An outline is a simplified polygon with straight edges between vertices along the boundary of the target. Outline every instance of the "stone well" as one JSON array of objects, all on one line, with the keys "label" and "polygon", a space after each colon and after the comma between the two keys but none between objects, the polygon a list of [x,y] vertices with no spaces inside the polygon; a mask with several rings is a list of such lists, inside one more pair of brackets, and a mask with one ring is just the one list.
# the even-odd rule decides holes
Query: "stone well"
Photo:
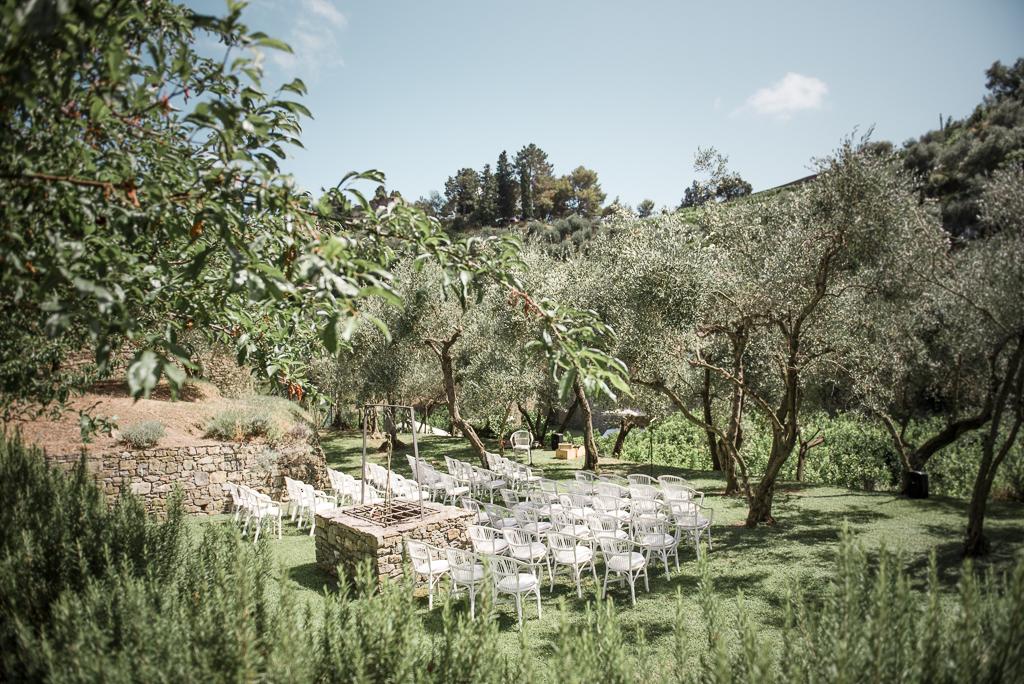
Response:
[{"label": "stone well", "polygon": [[474,517],[473,513],[462,509],[431,502],[422,503],[422,517],[418,517],[419,505],[395,501],[392,506],[404,505],[416,511],[409,511],[414,517],[396,522],[387,523],[381,520],[384,505],[364,506],[358,505],[335,509],[316,516],[315,547],[317,566],[334,575],[341,565],[348,576],[354,576],[359,563],[368,558],[377,579],[401,577],[403,571],[404,543],[406,539],[421,540],[441,548],[449,547],[470,548],[467,530]]}]

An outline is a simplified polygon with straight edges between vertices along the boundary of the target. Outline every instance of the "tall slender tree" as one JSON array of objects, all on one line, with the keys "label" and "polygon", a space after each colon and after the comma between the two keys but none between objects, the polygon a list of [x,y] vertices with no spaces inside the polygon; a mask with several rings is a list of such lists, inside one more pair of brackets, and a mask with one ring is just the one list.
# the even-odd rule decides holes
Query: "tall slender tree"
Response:
[{"label": "tall slender tree", "polygon": [[497,188],[497,218],[500,223],[505,224],[510,223],[516,216],[516,205],[519,189],[513,166],[510,162],[506,151],[504,149],[498,157],[495,176]]}]

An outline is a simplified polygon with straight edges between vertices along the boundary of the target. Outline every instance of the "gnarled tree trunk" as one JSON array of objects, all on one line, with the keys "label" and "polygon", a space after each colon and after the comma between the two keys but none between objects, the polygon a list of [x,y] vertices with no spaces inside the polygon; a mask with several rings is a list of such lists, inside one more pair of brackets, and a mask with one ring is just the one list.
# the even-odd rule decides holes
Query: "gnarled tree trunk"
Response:
[{"label": "gnarled tree trunk", "polygon": [[488,465],[485,454],[486,450],[485,446],[470,423],[462,418],[459,406],[451,348],[462,334],[461,328],[447,339],[426,339],[427,344],[437,356],[439,360],[451,423],[454,429],[459,429],[470,443],[478,457],[482,467],[487,469]]},{"label": "gnarled tree trunk", "polygon": [[612,457],[617,458],[621,457],[624,446],[629,433],[636,425],[633,421],[623,417],[620,422],[620,425],[613,449]]},{"label": "gnarled tree trunk", "polygon": [[[998,469],[1018,438],[1024,417],[1024,334],[1017,340],[1002,378],[997,375],[993,375],[994,401],[993,416],[982,442],[982,456],[968,511],[968,521],[963,550],[965,556],[980,556],[988,553],[989,545],[984,533],[984,523],[988,499]],[[1003,421],[1008,418],[1010,422],[1005,432],[1001,434]]]},{"label": "gnarled tree trunk", "polygon": [[585,456],[584,469],[596,471],[598,464],[599,455],[593,431],[592,418],[592,411],[581,382],[578,377],[574,381],[573,387],[577,402],[576,402],[582,411],[584,419],[584,438]]}]

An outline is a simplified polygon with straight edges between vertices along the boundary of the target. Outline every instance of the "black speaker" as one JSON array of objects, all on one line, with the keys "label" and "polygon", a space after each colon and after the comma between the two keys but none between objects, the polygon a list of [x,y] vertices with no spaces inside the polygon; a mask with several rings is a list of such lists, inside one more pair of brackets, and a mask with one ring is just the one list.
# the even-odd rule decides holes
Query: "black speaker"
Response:
[{"label": "black speaker", "polygon": [[915,499],[925,499],[929,497],[928,474],[922,471],[911,471],[908,473],[907,486],[907,497]]},{"label": "black speaker", "polygon": [[552,451],[556,451],[563,437],[563,433],[552,433],[550,445]]}]

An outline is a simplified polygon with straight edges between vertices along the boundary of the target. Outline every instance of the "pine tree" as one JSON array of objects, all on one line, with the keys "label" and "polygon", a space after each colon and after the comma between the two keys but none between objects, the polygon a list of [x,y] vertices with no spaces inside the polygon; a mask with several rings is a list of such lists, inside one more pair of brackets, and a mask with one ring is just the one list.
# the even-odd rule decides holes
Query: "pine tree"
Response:
[{"label": "pine tree", "polygon": [[498,216],[498,184],[489,164],[485,164],[479,180],[480,191],[479,202],[474,215],[473,223],[477,226],[492,226],[496,223]]},{"label": "pine tree", "polygon": [[508,158],[507,152],[503,150],[497,160],[496,172],[497,198],[497,213],[498,221],[503,224],[509,223],[516,217],[516,205],[519,189],[513,173],[513,168]]}]

